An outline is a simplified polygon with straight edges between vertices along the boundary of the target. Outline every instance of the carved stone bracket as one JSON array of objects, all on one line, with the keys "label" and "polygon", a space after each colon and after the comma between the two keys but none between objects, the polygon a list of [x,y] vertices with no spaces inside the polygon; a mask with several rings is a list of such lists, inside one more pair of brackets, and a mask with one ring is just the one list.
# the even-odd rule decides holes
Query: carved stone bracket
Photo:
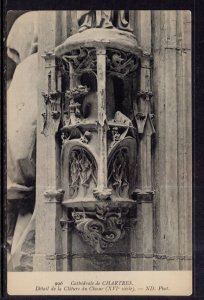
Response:
[{"label": "carved stone bracket", "polygon": [[44,192],[44,197],[46,198],[46,202],[49,203],[61,203],[63,199],[64,194],[64,190],[60,189],[56,190],[49,190]]},{"label": "carved stone bracket", "polygon": [[129,210],[127,209],[117,209],[113,210],[107,205],[96,206],[95,214],[92,218],[93,212],[73,212],[72,216],[75,222],[75,226],[78,231],[86,242],[95,249],[97,253],[103,253],[107,248],[113,246],[114,242],[115,243],[124,237],[125,233],[125,229],[124,229],[126,221],[126,216]]}]

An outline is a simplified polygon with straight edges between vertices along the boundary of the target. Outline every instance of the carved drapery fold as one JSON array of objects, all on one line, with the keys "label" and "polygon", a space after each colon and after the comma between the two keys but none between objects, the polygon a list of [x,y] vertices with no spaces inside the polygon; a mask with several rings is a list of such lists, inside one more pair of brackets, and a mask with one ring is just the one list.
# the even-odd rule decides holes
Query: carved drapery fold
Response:
[{"label": "carved drapery fold", "polygon": [[124,10],[117,10],[119,11],[111,10],[88,10],[84,11],[77,11],[77,18],[79,26],[79,32],[81,32],[88,29],[96,27],[97,28],[102,28],[111,29],[115,27],[121,30],[129,31],[131,32],[133,31],[129,23],[129,12]]}]

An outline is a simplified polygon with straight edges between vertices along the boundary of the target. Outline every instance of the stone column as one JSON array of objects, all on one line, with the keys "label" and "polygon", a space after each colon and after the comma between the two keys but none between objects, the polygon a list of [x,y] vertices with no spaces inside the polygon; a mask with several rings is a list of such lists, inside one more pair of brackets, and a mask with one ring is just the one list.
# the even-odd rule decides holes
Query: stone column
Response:
[{"label": "stone column", "polygon": [[62,198],[63,194],[60,188],[60,153],[58,144],[56,141],[56,134],[60,120],[60,86],[58,86],[59,80],[57,80],[55,56],[53,52],[56,45],[61,42],[62,32],[62,27],[59,25],[61,12],[40,12],[39,17],[39,37],[38,41],[39,63],[39,92],[38,113],[37,136],[37,148],[36,191],[36,227],[35,240],[34,271],[54,271],[62,269],[61,259],[62,249],[62,231],[60,221],[62,215],[62,211],[60,202]]},{"label": "stone column", "polygon": [[152,11],[153,29],[153,46],[154,68],[153,87],[155,106],[155,111],[157,116],[156,123],[157,133],[155,147],[155,186],[156,190],[155,197],[155,269],[164,270],[178,269],[178,261],[174,259],[174,255],[178,255],[178,221],[177,168],[177,120],[176,77],[176,11]]},{"label": "stone column", "polygon": [[62,229],[62,254],[63,252],[62,259],[63,259],[61,267],[62,267],[61,271],[72,271],[72,237],[73,225],[73,221],[68,218],[68,210],[66,209],[64,209],[62,219],[61,217],[60,222]]},{"label": "stone column", "polygon": [[190,23],[190,19],[187,12],[166,11],[153,11],[152,14],[153,55],[154,59],[153,78],[153,88],[156,117],[156,126],[157,132],[155,146],[155,163],[154,182],[156,191],[155,196],[155,269],[162,270],[174,270],[187,268],[191,249],[191,205],[191,125],[191,82],[190,65],[191,61],[190,56],[190,43],[187,39],[190,35],[189,27]]},{"label": "stone column", "polygon": [[192,95],[191,94],[191,16],[189,11],[177,11],[177,89],[177,99],[178,121],[178,186],[179,224],[179,268],[182,270],[187,270],[192,268],[192,193],[192,184],[191,180],[192,168],[192,148],[191,144],[192,138],[192,134],[191,130],[192,124],[191,99]]},{"label": "stone column", "polygon": [[151,15],[149,11],[139,11],[135,13],[135,26],[134,30],[140,46],[143,50],[143,55],[141,59],[141,64],[139,84],[139,90],[137,94],[137,98],[134,110],[134,112],[137,124],[139,136],[139,143],[138,170],[139,174],[138,183],[138,188],[135,193],[135,195],[137,202],[137,223],[133,227],[131,231],[131,254],[132,252],[131,267],[132,270],[153,270],[153,208],[152,203],[153,199],[152,182],[151,141],[154,128],[152,123],[151,102],[152,93],[151,90],[151,42]]},{"label": "stone column", "polygon": [[101,49],[97,49],[97,85],[98,107],[98,131],[99,151],[99,155],[100,159],[98,163],[98,184],[97,188],[98,190],[102,190],[107,188],[107,131],[106,108],[106,50],[107,49],[103,48]]}]

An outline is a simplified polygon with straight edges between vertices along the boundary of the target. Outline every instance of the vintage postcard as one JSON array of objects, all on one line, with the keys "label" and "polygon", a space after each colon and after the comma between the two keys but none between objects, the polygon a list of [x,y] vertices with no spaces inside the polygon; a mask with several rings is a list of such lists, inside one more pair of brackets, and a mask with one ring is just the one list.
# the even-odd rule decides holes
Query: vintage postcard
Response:
[{"label": "vintage postcard", "polygon": [[192,295],[192,115],[191,12],[186,10],[51,10],[47,11],[8,11],[7,16],[7,201],[7,295],[168,295]]}]

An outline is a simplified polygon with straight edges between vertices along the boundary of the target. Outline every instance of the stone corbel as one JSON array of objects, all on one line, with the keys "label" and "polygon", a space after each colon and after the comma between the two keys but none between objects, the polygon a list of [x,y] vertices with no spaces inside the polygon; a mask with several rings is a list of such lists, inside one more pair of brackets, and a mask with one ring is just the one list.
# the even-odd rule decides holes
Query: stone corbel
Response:
[{"label": "stone corbel", "polygon": [[93,217],[93,212],[73,212],[72,215],[75,223],[75,227],[82,237],[90,246],[94,248],[97,253],[103,253],[105,250],[124,237],[125,233],[125,225],[127,217],[126,217],[129,210],[127,209],[114,210],[109,207],[109,205],[100,205],[102,206],[97,206]]},{"label": "stone corbel", "polygon": [[60,204],[62,202],[64,194],[65,191],[61,189],[57,189],[59,190],[49,190],[44,192],[44,196],[46,200],[44,201],[47,203],[58,203]]}]

